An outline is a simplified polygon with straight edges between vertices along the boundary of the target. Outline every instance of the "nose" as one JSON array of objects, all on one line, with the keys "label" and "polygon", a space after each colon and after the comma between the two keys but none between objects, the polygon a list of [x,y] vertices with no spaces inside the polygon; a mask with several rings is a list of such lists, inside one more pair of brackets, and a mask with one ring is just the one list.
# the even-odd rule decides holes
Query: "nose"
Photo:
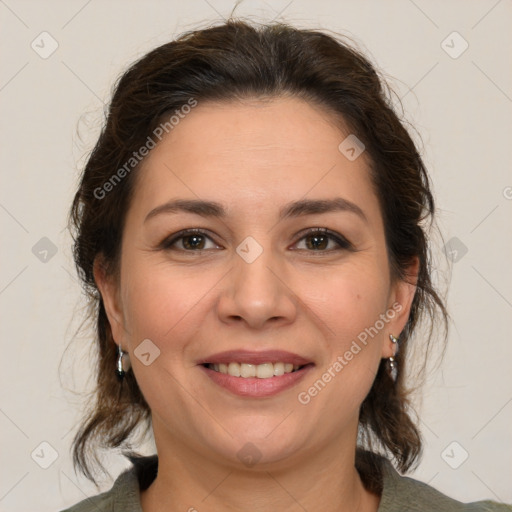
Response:
[{"label": "nose", "polygon": [[266,248],[256,260],[249,263],[236,254],[234,258],[234,268],[226,275],[225,286],[220,295],[217,306],[219,318],[225,323],[244,322],[252,329],[263,329],[267,323],[274,327],[294,322],[297,312],[297,298],[286,282],[286,273],[278,261],[272,257],[271,250]]}]

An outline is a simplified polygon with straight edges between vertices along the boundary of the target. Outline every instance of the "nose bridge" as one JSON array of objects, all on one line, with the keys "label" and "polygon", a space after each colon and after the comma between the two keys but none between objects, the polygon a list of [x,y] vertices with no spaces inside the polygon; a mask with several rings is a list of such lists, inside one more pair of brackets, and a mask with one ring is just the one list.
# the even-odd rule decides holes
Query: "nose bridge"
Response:
[{"label": "nose bridge", "polygon": [[276,271],[272,269],[279,265],[276,257],[272,253],[272,248],[267,244],[266,248],[254,245],[258,242],[247,240],[240,244],[237,249],[237,257],[234,263],[234,274],[236,281],[236,291],[245,295],[257,297],[261,294],[261,299],[265,298],[267,302],[274,298],[277,286],[276,279]]}]

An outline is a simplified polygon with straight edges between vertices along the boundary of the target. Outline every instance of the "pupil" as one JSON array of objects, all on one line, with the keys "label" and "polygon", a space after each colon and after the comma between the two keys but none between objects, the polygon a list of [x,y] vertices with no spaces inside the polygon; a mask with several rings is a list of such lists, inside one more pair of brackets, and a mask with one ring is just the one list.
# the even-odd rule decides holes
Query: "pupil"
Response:
[{"label": "pupil", "polygon": [[[202,237],[201,235],[190,235],[184,238],[184,243],[185,247],[190,248],[197,248],[201,249],[202,247],[202,243],[201,245],[202,239],[201,241]],[[194,240],[194,242],[190,243],[190,240]]]},{"label": "pupil", "polygon": [[326,246],[325,242],[327,238],[323,235],[312,235],[311,237],[310,235],[310,240],[314,241],[312,245],[313,245],[313,248],[325,248]]}]

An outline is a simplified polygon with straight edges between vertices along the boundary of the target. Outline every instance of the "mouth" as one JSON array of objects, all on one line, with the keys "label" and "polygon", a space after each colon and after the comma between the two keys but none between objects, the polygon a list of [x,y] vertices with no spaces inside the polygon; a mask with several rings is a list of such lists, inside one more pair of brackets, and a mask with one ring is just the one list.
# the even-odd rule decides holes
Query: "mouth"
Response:
[{"label": "mouth", "polygon": [[232,350],[212,355],[197,362],[198,366],[211,381],[221,388],[233,394],[246,398],[266,398],[277,395],[298,385],[315,366],[314,362],[296,354],[279,350],[256,351],[240,350]]},{"label": "mouth", "polygon": [[234,377],[245,378],[250,378],[267,379],[282,376],[286,374],[294,373],[301,370],[306,366],[312,365],[312,363],[301,365],[295,365],[291,363],[277,362],[268,362],[260,364],[253,364],[233,362],[227,363],[204,363],[202,366],[216,372]]},{"label": "mouth", "polygon": [[[298,385],[314,367],[313,363],[302,365],[285,364],[280,362],[272,363],[264,363],[256,365],[245,363],[230,362],[232,363],[205,363],[198,366],[212,382],[230,393],[245,398],[268,398],[279,394]],[[270,372],[277,373],[276,376]]]}]

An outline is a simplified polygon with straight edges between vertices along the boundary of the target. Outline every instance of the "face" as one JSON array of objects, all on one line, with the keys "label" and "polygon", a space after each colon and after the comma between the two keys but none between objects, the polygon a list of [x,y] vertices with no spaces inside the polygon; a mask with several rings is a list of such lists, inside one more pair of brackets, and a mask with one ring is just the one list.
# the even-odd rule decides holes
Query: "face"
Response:
[{"label": "face", "polygon": [[[359,407],[372,385],[380,360],[394,354],[389,334],[399,335],[405,325],[414,292],[413,285],[391,281],[381,212],[371,185],[366,154],[350,160],[337,148],[350,132],[339,128],[325,111],[296,98],[198,104],[151,152],[140,168],[133,200],[126,218],[118,283],[95,269],[115,341],[128,351],[136,379],[151,409],[158,451],[166,442],[228,464],[239,464],[246,454],[260,459],[260,463],[290,464],[336,442],[355,446]],[[197,200],[215,204],[200,207]],[[178,208],[174,201],[189,201]]]}]

